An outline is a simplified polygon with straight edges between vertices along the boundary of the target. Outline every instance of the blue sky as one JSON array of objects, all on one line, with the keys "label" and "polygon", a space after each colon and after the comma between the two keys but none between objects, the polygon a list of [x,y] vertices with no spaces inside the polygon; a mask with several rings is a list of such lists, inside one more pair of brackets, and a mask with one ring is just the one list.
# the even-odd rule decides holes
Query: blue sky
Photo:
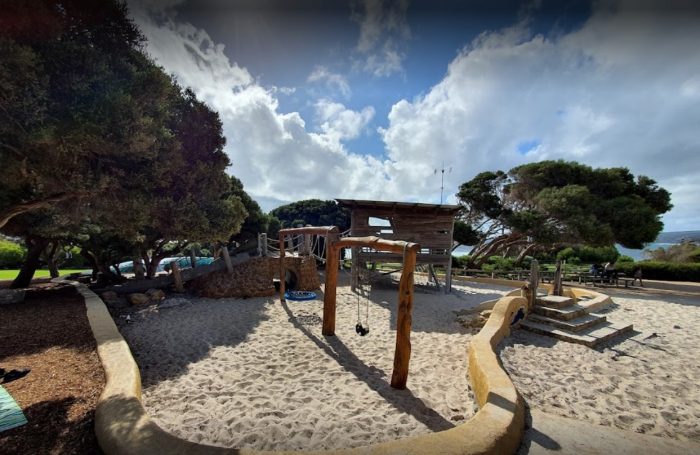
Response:
[{"label": "blue sky", "polygon": [[458,185],[484,170],[507,170],[518,164],[545,159],[575,160],[594,166],[628,166],[634,174],[648,174],[673,193],[674,210],[664,217],[667,230],[700,229],[700,149],[700,9],[685,1],[658,2],[637,0],[500,2],[472,1],[364,1],[208,0],[130,1],[132,15],[148,40],[146,48],[153,58],[221,114],[234,173],[242,180],[248,192],[267,210],[283,203],[306,198],[347,198],[439,202],[441,177],[432,172],[443,163],[453,171],[444,177],[448,202],[453,202]]}]

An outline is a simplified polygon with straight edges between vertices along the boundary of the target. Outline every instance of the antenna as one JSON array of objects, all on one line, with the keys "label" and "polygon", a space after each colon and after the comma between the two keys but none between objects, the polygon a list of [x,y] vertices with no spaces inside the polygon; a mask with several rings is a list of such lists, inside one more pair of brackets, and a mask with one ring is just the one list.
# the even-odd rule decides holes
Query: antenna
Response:
[{"label": "antenna", "polygon": [[[441,173],[441,178],[440,199],[440,204],[444,203],[443,202],[444,186],[444,177],[446,170],[448,174],[452,172],[452,166],[445,170],[445,164],[443,160],[442,165],[443,166],[439,170]],[[439,169],[434,169],[434,175],[437,174],[438,170]]]}]

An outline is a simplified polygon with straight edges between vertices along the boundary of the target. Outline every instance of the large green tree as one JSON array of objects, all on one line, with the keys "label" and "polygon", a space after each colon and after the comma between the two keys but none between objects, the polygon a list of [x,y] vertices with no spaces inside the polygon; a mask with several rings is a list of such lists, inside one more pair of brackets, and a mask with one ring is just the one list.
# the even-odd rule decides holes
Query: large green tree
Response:
[{"label": "large green tree", "polygon": [[644,243],[653,241],[664,226],[659,216],[671,209],[670,194],[653,180],[645,176],[634,177],[627,168],[594,168],[574,162],[558,161],[545,161],[516,167],[507,172],[484,172],[460,186],[458,196],[464,208],[463,220],[479,232],[480,239],[470,254],[473,265],[480,265],[490,256],[496,254],[516,255],[520,259],[538,248],[547,249],[571,244],[608,245],[619,243],[628,248],[642,248]]},{"label": "large green tree", "polygon": [[84,242],[92,248],[104,248],[94,253],[90,259],[102,258],[103,265],[113,262],[115,254],[130,250],[133,256],[144,258],[151,276],[165,252],[174,253],[191,242],[226,240],[239,229],[246,212],[238,198],[227,193],[231,185],[224,171],[230,162],[223,151],[224,139],[219,115],[197,99],[191,90],[183,90],[166,74],[143,54],[141,33],[127,17],[125,4],[114,0],[33,0],[9,3],[0,16],[0,166],[4,173],[0,186],[0,230],[24,236],[29,247],[27,264],[13,286],[27,286],[37,265],[38,252],[48,243],[67,238]]}]

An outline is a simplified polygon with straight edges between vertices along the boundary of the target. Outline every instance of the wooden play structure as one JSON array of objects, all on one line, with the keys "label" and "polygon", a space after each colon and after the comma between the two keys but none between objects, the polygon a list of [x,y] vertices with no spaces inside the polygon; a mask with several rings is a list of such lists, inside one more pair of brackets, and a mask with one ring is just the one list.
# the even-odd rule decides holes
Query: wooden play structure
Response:
[{"label": "wooden play structure", "polygon": [[[445,272],[444,292],[451,292],[451,273],[454,221],[456,213],[461,209],[456,205],[393,202],[343,199],[336,199],[339,205],[351,210],[351,224],[349,236],[354,237],[374,236],[384,240],[400,240],[422,245],[417,254],[416,264],[427,265],[429,274],[436,286],[441,287],[433,266],[444,266]],[[401,254],[391,251],[376,253],[365,248],[357,247],[352,250],[353,270],[352,284],[353,289],[358,285],[359,279],[358,270],[369,262],[392,263],[402,260]]]},{"label": "wooden play structure", "polygon": [[[326,238],[325,278],[322,335],[335,336],[336,308],[336,297],[340,252],[344,248],[368,248],[378,252],[393,254],[402,261],[402,270],[399,283],[397,317],[397,330],[391,387],[397,389],[405,389],[408,376],[411,347],[410,336],[412,320],[414,272],[418,253],[421,248],[419,244],[405,241],[383,239],[375,236],[339,238],[337,226],[305,227],[280,230],[280,277],[285,277],[285,240],[288,235],[318,235]],[[285,302],[285,288],[284,279],[280,279],[280,300]]]}]

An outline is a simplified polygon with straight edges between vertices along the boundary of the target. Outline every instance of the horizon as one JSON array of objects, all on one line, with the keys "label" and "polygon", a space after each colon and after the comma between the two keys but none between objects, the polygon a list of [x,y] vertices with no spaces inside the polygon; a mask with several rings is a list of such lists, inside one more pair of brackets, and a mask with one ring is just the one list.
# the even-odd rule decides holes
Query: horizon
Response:
[{"label": "horizon", "polygon": [[483,171],[507,170],[519,164],[552,159],[575,161],[595,167],[627,167],[635,175],[647,175],[671,192],[674,208],[662,218],[669,233],[700,228],[700,208],[694,199],[700,190],[700,139],[696,133],[700,109],[700,6],[687,1],[638,3],[622,1],[586,2],[445,2],[437,6],[428,1],[398,2],[328,2],[305,0],[296,3],[207,0],[129,1],[130,14],[147,39],[146,52],[220,114],[227,139],[226,151],[232,162],[229,173],[237,176],[265,212],[296,200],[347,198],[439,203],[443,162],[446,203],[454,204],[457,187]]}]

